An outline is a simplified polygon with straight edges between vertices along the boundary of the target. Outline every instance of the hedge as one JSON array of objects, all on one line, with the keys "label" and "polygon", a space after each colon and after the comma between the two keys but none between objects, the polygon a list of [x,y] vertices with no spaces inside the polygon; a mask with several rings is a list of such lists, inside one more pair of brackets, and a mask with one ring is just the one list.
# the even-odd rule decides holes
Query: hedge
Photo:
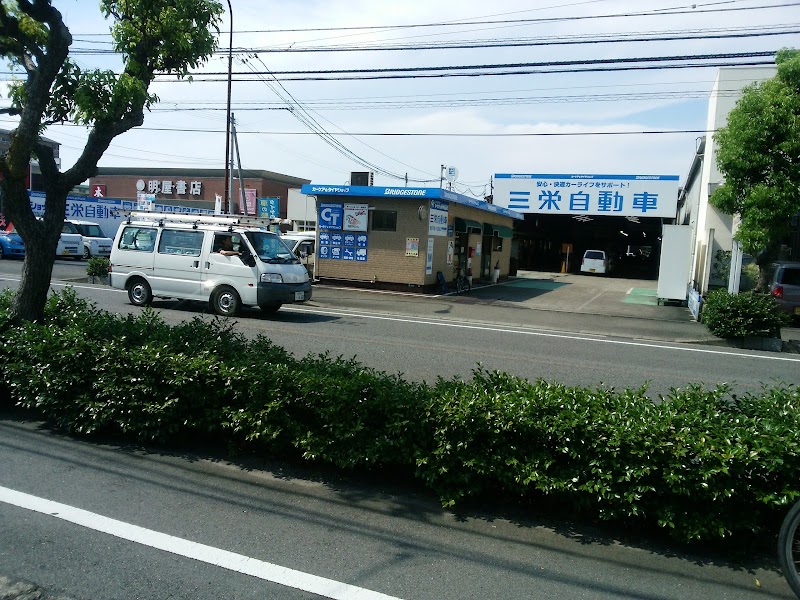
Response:
[{"label": "hedge", "polygon": [[800,493],[800,392],[794,384],[762,389],[761,394],[732,395],[724,385],[708,391],[699,385],[677,390],[654,401],[642,390],[573,387],[541,380],[532,382],[502,373],[476,369],[472,380],[440,379],[434,384],[414,383],[326,353],[297,359],[265,337],[245,338],[229,321],[196,319],[170,327],[148,308],[134,316],[116,316],[100,310],[68,290],[50,297],[43,323],[14,324],[9,317],[10,294],[0,296],[0,369],[5,385],[0,397],[0,408],[19,407],[75,434],[114,434],[131,440],[178,446],[210,440],[243,451],[285,459],[300,459],[360,472],[387,471],[421,481],[438,495],[444,506],[456,506],[470,498],[504,497],[532,510],[555,504],[575,515],[663,529],[680,541],[711,540],[766,530]]}]

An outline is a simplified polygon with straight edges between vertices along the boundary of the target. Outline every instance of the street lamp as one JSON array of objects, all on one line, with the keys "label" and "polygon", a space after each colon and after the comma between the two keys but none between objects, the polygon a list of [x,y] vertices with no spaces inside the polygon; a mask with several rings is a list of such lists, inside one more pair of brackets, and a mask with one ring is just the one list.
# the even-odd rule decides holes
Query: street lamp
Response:
[{"label": "street lamp", "polygon": [[232,9],[230,0],[227,0],[229,8],[230,22],[228,73],[227,101],[226,124],[225,163],[225,178],[224,189],[223,214],[230,214],[231,205],[230,199],[231,191],[229,188],[229,168],[230,146],[231,108],[232,67],[232,44],[233,36]]}]

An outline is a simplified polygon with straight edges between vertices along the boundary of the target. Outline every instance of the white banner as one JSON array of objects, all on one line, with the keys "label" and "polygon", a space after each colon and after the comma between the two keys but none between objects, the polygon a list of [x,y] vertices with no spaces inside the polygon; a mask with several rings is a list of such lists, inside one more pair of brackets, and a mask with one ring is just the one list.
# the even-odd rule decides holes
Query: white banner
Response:
[{"label": "white banner", "polygon": [[494,190],[494,205],[525,213],[579,215],[656,217],[675,218],[677,210],[679,175],[595,175],[571,174],[495,174]]}]

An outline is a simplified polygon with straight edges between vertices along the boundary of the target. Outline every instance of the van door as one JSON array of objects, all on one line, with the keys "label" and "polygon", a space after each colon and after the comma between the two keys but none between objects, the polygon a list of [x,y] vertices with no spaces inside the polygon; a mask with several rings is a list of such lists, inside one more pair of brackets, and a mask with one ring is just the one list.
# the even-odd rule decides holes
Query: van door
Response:
[{"label": "van door", "polygon": [[154,265],[154,273],[151,284],[154,295],[188,299],[201,299],[201,279],[200,258],[205,232],[196,230],[163,228],[158,242]]},{"label": "van door", "polygon": [[[257,291],[258,271],[256,267],[251,267],[244,262],[240,253],[251,253],[250,249],[246,244],[243,234],[232,232],[209,232],[209,239],[201,266],[203,290],[206,299],[210,299],[210,295],[221,285],[227,285],[234,288],[237,292],[243,305],[255,305],[257,301]],[[230,247],[235,254],[229,254],[225,247]]]}]

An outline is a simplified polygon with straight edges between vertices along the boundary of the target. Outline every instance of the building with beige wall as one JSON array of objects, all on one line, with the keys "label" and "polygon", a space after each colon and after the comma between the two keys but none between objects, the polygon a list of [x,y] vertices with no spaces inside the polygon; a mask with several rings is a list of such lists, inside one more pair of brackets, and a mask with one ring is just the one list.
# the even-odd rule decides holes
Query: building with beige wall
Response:
[{"label": "building with beige wall", "polygon": [[491,281],[498,266],[500,278],[509,274],[514,221],[524,218],[520,213],[440,188],[420,188],[325,185],[303,185],[301,192],[315,197],[317,212],[317,255],[314,274],[316,278],[354,282],[384,287],[402,286],[433,289],[440,285],[439,277],[451,283],[460,267],[474,280]]}]

